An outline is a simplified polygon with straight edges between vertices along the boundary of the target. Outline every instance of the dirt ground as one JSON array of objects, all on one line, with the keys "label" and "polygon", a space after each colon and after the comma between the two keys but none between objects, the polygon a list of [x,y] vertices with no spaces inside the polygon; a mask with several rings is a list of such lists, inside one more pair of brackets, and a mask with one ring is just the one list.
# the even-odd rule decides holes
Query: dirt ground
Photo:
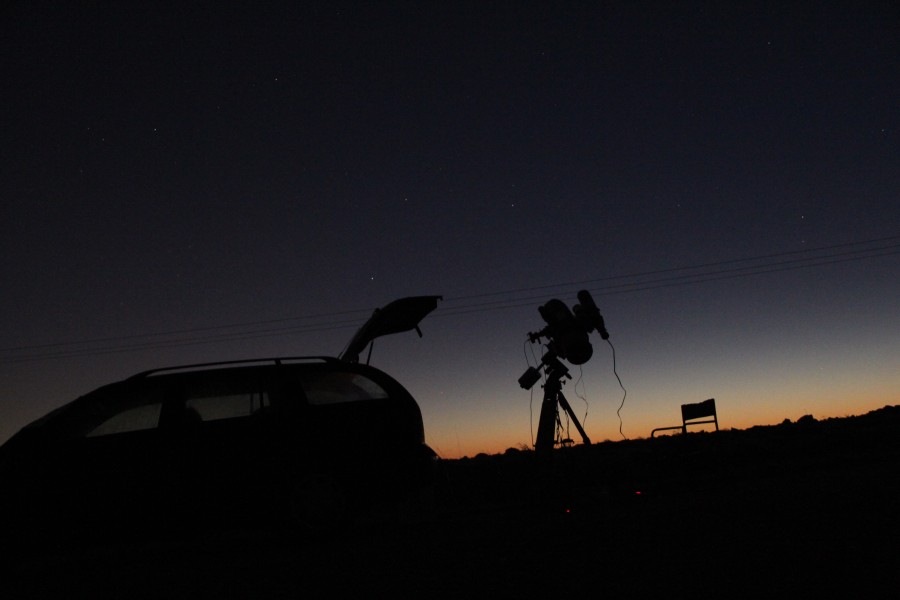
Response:
[{"label": "dirt ground", "polygon": [[900,490],[900,407],[887,407],[868,415],[823,421],[809,419],[773,426],[599,444],[556,450],[547,460],[525,451],[444,462],[443,480],[433,496],[386,514],[367,515],[350,529],[305,536],[266,529],[244,529],[163,539],[51,549],[38,554],[7,558],[0,588],[2,598],[114,597],[119,598],[301,598],[306,596],[443,598],[638,597],[662,594],[673,597],[813,597],[851,594],[855,597],[894,597],[900,581],[898,494]]}]

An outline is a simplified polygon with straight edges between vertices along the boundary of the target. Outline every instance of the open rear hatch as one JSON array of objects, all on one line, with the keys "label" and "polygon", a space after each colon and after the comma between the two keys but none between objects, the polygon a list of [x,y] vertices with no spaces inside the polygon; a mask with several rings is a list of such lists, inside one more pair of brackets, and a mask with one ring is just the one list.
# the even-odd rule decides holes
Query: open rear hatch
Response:
[{"label": "open rear hatch", "polygon": [[367,322],[363,324],[350,341],[339,358],[347,362],[355,363],[359,362],[359,354],[372,342],[378,337],[413,330],[422,336],[419,326],[420,321],[435,309],[442,296],[415,296],[395,300],[381,308],[377,308]]}]

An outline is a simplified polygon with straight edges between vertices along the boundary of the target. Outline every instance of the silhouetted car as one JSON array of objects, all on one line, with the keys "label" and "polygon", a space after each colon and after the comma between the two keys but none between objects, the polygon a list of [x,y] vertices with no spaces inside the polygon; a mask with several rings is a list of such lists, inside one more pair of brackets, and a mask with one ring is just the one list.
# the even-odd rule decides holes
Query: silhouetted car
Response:
[{"label": "silhouetted car", "polygon": [[338,525],[343,518],[378,503],[390,503],[429,486],[437,458],[425,441],[422,416],[418,404],[403,386],[387,373],[358,361],[359,352],[377,337],[416,328],[420,320],[437,306],[438,295],[400,299],[376,311],[339,357],[278,358],[173,367],[147,371],[97,389],[29,424],[0,447],[0,498],[7,532],[43,539],[74,530],[81,534],[178,530],[235,523],[273,523],[320,529]]}]

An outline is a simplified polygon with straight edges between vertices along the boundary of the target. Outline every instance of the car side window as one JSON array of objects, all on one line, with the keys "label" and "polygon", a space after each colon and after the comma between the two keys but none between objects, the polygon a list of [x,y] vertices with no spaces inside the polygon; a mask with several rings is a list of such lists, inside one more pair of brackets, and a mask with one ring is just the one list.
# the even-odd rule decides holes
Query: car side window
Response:
[{"label": "car side window", "polygon": [[244,382],[214,382],[193,387],[187,391],[185,398],[185,409],[187,418],[196,421],[213,421],[251,416],[267,409],[270,405],[269,397],[266,392],[253,387],[248,387]]},{"label": "car side window", "polygon": [[122,433],[154,429],[158,426],[162,403],[156,402],[127,408],[111,416],[87,433],[87,437],[96,437]]},{"label": "car side window", "polygon": [[388,394],[378,383],[361,374],[349,372],[322,372],[318,373],[311,373],[303,377],[301,385],[310,405],[328,405],[387,398]]}]

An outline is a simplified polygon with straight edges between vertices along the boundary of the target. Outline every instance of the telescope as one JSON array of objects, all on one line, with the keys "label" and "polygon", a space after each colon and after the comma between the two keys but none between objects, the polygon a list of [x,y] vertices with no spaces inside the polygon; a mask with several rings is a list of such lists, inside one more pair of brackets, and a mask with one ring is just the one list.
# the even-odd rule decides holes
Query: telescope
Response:
[{"label": "telescope", "polygon": [[542,453],[554,448],[556,427],[559,422],[559,406],[565,410],[581,435],[586,445],[590,445],[590,441],[561,391],[563,377],[571,378],[567,368],[560,359],[565,360],[574,365],[585,364],[592,356],[593,348],[589,340],[589,334],[595,331],[606,341],[609,337],[602,315],[587,289],[577,292],[578,303],[570,310],[566,304],[558,299],[552,299],[537,308],[546,325],[538,331],[528,333],[528,340],[533,344],[545,338],[547,348],[538,367],[529,367],[518,380],[520,387],[530,390],[541,378],[543,369],[546,376],[544,394],[535,447],[537,451]]}]

